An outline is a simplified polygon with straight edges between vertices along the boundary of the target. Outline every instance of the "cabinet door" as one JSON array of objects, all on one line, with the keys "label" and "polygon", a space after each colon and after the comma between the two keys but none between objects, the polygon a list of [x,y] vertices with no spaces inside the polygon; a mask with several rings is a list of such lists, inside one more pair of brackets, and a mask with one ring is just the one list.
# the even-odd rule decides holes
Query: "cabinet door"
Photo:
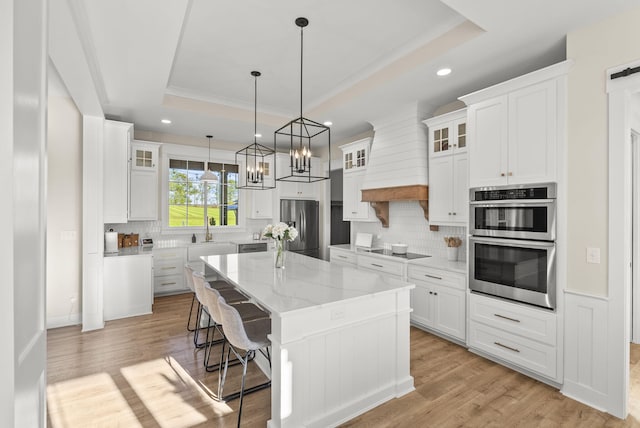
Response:
[{"label": "cabinet door", "polygon": [[445,156],[430,158],[429,171],[429,223],[434,225],[452,222],[452,201],[454,189],[452,178],[453,174],[453,162],[454,156]]},{"label": "cabinet door", "polygon": [[157,220],[158,202],[157,173],[131,169],[130,178],[130,192],[129,215],[129,220]]},{"label": "cabinet door", "polygon": [[361,191],[364,180],[364,173],[343,174],[343,221],[371,221],[375,220],[375,215],[372,208],[368,202],[362,202],[362,198]]},{"label": "cabinet door", "polygon": [[249,204],[248,211],[248,218],[259,219],[271,219],[273,216],[273,190],[244,190],[249,194],[247,199]]},{"label": "cabinet door", "polygon": [[103,219],[104,223],[126,223],[128,216],[128,150],[131,137],[132,124],[112,121],[105,121],[104,132],[104,147],[103,156],[104,172]]},{"label": "cabinet door", "polygon": [[510,184],[531,183],[555,180],[556,160],[557,111],[556,102],[556,81],[552,80],[515,91],[509,94],[509,128],[508,179]]},{"label": "cabinet door", "polygon": [[469,204],[468,156],[469,154],[462,152],[464,153],[458,153],[452,157],[453,165],[453,172],[452,176],[453,180],[452,187],[452,206],[453,220],[457,223],[465,224],[468,222]]},{"label": "cabinet door", "polygon": [[427,327],[432,327],[434,322],[432,301],[433,295],[430,287],[417,282],[415,288],[411,290],[411,305],[412,311],[411,316],[411,320]]},{"label": "cabinet door", "polygon": [[465,291],[453,289],[441,286],[433,285],[434,317],[433,324],[433,328],[438,330],[450,336],[457,338],[461,340],[465,340],[465,313],[466,309],[465,300]]},{"label": "cabinet door", "polygon": [[152,313],[153,291],[152,285],[153,277],[153,264],[151,256],[138,255],[140,256],[120,256],[108,257],[104,259],[104,319],[109,320],[145,314]]},{"label": "cabinet door", "polygon": [[469,169],[469,183],[471,187],[507,184],[507,160],[508,155],[507,148],[508,126],[507,95],[477,103],[469,107],[467,130],[469,134],[469,154],[470,158]]}]

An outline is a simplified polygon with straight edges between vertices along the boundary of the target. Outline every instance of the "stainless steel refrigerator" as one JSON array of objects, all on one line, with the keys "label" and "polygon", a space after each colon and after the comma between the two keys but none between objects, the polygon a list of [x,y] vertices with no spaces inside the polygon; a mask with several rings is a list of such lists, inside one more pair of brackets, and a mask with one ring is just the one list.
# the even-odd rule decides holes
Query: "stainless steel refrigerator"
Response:
[{"label": "stainless steel refrigerator", "polygon": [[281,199],[280,204],[280,221],[296,228],[298,232],[298,239],[287,243],[287,250],[317,258],[319,258],[319,202],[310,200],[301,200]]}]

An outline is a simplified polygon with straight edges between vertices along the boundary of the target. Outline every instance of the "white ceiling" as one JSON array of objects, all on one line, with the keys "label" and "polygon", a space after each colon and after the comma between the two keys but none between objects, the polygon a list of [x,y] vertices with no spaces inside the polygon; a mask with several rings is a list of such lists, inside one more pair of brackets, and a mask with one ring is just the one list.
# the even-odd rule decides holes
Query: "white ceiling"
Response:
[{"label": "white ceiling", "polygon": [[[413,105],[427,117],[434,109],[465,94],[565,59],[565,35],[571,31],[640,4],[640,0],[441,0],[314,0],[248,0],[236,1],[202,0],[70,0],[89,66],[104,113],[109,117],[135,123],[136,129],[202,138],[202,145],[207,145],[206,134],[214,134],[214,140],[245,146],[253,140],[254,92],[252,69],[263,72],[258,79],[258,130],[267,144],[272,141],[273,131],[300,114],[300,29],[293,23],[298,16],[308,17],[310,24],[304,30],[304,69],[303,116],[318,121],[332,120],[332,141],[340,143],[357,134],[371,130],[376,121]],[[434,74],[442,66],[450,66],[454,72],[444,79]],[[173,120],[171,125],[160,124],[163,117]]]}]

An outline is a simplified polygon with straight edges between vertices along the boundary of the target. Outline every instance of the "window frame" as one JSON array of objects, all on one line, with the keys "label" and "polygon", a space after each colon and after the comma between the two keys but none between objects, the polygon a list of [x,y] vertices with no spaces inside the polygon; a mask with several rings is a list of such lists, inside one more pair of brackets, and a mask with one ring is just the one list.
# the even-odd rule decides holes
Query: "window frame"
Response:
[{"label": "window frame", "polygon": [[[195,161],[204,162],[206,167],[209,158],[207,149],[193,146],[180,146],[169,144],[163,144],[161,160],[161,196],[160,201],[161,207],[161,234],[181,234],[204,233],[206,229],[206,225],[200,226],[195,226],[173,227],[169,226],[169,208],[168,204],[169,194],[169,164],[170,159],[189,161]],[[222,225],[208,226],[212,233],[239,232],[246,230],[246,224],[244,205],[244,199],[239,190],[238,195],[238,208],[236,214],[237,225]],[[210,158],[212,163],[235,164],[235,152],[230,152],[222,150],[216,150],[212,149]],[[239,173],[242,165],[238,165]]]}]

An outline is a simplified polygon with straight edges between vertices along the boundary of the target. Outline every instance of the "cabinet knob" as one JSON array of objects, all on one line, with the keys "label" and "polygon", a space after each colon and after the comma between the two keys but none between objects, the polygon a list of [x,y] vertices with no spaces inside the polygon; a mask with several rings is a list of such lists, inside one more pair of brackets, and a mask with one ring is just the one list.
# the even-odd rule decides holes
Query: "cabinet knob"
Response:
[{"label": "cabinet knob", "polygon": [[437,292],[432,293],[437,296]]},{"label": "cabinet knob", "polygon": [[511,172],[508,173],[509,176],[513,176],[513,173]]},{"label": "cabinet knob", "polygon": [[452,215],[451,211],[450,213],[449,211],[448,215]]},{"label": "cabinet knob", "polygon": [[500,176],[503,177],[505,176],[505,173],[501,173]]},{"label": "cabinet knob", "polygon": [[454,212],[451,214],[455,216],[457,214]]},{"label": "cabinet knob", "polygon": [[434,293],[430,291],[429,290],[429,294],[433,295],[432,294]]}]

